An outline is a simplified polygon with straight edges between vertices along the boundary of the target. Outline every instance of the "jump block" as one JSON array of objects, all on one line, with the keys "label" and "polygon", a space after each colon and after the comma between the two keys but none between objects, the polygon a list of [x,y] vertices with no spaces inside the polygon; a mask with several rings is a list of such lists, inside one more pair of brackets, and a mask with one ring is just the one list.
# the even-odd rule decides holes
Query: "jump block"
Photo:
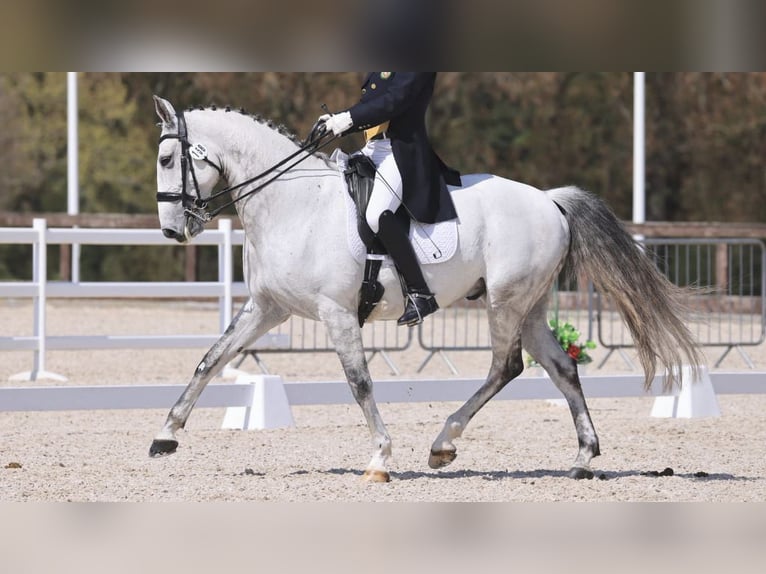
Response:
[{"label": "jump block", "polygon": [[719,417],[721,414],[713,386],[707,369],[704,365],[699,368],[699,378],[695,380],[691,369],[688,365],[682,367],[683,380],[680,390],[676,389],[672,395],[664,395],[656,398],[651,412],[651,417],[662,418],[686,418]]},{"label": "jump block", "polygon": [[290,427],[294,426],[294,421],[281,376],[244,374],[237,377],[236,384],[247,384],[252,386],[252,403],[248,406],[227,408],[221,429],[253,430]]}]

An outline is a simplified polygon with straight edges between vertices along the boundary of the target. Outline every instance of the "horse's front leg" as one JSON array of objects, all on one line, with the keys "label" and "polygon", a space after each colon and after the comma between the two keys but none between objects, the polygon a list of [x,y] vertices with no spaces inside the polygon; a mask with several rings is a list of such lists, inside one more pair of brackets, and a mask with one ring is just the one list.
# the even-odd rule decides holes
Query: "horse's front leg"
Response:
[{"label": "horse's front leg", "polygon": [[150,456],[155,457],[172,454],[176,451],[178,444],[175,432],[184,427],[190,414],[200,395],[209,381],[216,375],[239,353],[272,328],[285,320],[288,314],[274,308],[263,309],[249,300],[240,310],[224,333],[205,355],[198,365],[190,382],[170,411],[164,426],[153,441],[150,450]]},{"label": "horse's front leg", "polygon": [[368,368],[357,318],[354,314],[339,308],[335,308],[323,314],[323,319],[337,352],[353,395],[362,410],[371,434],[374,450],[372,458],[364,473],[364,479],[371,482],[388,482],[390,478],[387,466],[391,453],[392,444],[373,396],[371,379]]}]

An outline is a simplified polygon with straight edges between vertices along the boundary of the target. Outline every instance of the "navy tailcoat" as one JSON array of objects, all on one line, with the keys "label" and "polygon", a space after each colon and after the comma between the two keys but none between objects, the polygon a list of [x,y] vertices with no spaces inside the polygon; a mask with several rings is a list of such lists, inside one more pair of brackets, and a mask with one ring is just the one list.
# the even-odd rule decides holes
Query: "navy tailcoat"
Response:
[{"label": "navy tailcoat", "polygon": [[354,123],[351,132],[364,130],[388,122],[387,134],[391,139],[393,154],[402,178],[403,190],[403,202],[413,218],[420,222],[431,223],[453,219],[458,217],[446,185],[461,186],[461,181],[459,172],[447,166],[433,150],[427,134],[425,116],[433,93],[436,76],[436,72],[371,72],[363,83],[361,100],[348,110]]}]

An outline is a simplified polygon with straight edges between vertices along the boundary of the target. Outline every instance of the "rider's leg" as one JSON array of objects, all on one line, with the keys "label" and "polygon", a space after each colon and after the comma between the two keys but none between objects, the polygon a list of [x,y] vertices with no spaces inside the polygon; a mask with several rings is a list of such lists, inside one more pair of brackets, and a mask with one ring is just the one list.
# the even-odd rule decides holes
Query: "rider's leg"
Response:
[{"label": "rider's leg", "polygon": [[377,166],[377,175],[365,215],[369,226],[385,246],[404,279],[408,294],[404,312],[397,322],[401,325],[415,325],[422,322],[423,317],[438,310],[438,305],[424,278],[418,261],[404,227],[394,214],[402,202],[402,180],[388,140],[367,143],[363,153],[367,153]]},{"label": "rider's leg", "polygon": [[362,151],[372,160],[376,167],[376,175],[373,188],[365,214],[367,222],[371,230],[377,234],[379,230],[379,219],[382,213],[387,210],[395,213],[402,203],[402,179],[394,158],[389,140],[380,140],[368,143]]},{"label": "rider's leg", "polygon": [[438,310],[438,305],[426,282],[404,226],[390,210],[386,210],[380,215],[378,236],[394,261],[405,282],[408,295],[403,315],[398,319],[398,324],[411,326],[421,323],[424,317]]}]

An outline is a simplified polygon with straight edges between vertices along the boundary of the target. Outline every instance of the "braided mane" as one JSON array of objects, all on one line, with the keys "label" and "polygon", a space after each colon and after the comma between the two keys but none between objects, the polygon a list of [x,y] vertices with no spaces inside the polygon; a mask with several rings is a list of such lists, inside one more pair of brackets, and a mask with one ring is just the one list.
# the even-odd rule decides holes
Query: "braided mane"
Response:
[{"label": "braided mane", "polygon": [[295,133],[291,131],[283,124],[278,124],[272,120],[261,115],[248,113],[243,107],[235,108],[231,106],[218,107],[215,103],[206,107],[202,106],[186,108],[188,113],[195,110],[202,111],[208,110],[213,111],[218,111],[222,110],[226,112],[231,112],[238,113],[247,117],[278,132],[279,134],[284,136],[298,145],[303,142]]},{"label": "braided mane", "polygon": [[[278,124],[272,120],[259,114],[253,114],[246,111],[244,107],[235,108],[227,105],[222,108],[212,103],[206,107],[202,106],[195,107],[191,106],[186,109],[187,112],[195,111],[223,111],[229,113],[231,112],[240,114],[270,128],[288,139],[299,147],[304,145],[305,141],[300,139],[298,136],[283,124]],[[330,166],[334,166],[334,163],[326,153],[322,152],[315,152],[313,155],[324,160]]]}]

